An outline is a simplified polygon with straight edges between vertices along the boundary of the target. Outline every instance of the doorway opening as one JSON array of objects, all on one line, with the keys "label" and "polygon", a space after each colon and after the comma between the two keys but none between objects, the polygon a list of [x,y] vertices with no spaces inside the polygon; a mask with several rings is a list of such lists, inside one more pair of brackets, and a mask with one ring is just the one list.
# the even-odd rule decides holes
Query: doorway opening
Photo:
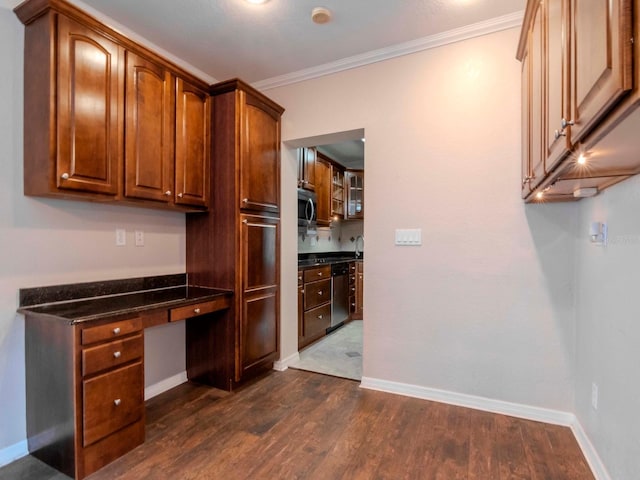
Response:
[{"label": "doorway opening", "polygon": [[363,332],[364,218],[364,187],[365,169],[364,154],[365,138],[364,129],[300,139],[287,145],[296,148],[298,176],[298,250],[298,338],[299,360],[289,364],[290,367],[357,380],[362,378]]}]

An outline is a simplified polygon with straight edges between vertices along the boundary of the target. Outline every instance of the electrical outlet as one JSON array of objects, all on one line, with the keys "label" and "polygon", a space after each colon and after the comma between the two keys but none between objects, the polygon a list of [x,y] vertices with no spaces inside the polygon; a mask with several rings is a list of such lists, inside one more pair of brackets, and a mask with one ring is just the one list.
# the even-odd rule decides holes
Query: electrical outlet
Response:
[{"label": "electrical outlet", "polygon": [[135,233],[135,245],[139,247],[145,246],[144,245],[144,232],[140,230],[136,230]]},{"label": "electrical outlet", "polygon": [[598,408],[598,395],[599,397],[598,385],[594,382],[593,384],[592,382],[591,396],[591,400],[592,408],[595,410],[599,409]]},{"label": "electrical outlet", "polygon": [[126,244],[126,233],[125,229],[116,229],[115,231],[116,237],[115,242],[116,246],[125,246]]}]

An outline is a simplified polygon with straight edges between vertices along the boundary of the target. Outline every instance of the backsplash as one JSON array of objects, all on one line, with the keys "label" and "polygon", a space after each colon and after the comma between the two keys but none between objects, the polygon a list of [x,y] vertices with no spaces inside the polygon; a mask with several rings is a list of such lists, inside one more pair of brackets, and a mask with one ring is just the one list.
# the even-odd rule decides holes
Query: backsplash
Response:
[{"label": "backsplash", "polygon": [[357,221],[339,222],[333,222],[332,228],[317,228],[317,235],[308,235],[302,231],[298,231],[298,253],[332,252],[339,251],[355,251],[355,241],[351,241],[351,238],[355,239],[358,235],[362,235],[363,231],[363,220],[355,220]]}]

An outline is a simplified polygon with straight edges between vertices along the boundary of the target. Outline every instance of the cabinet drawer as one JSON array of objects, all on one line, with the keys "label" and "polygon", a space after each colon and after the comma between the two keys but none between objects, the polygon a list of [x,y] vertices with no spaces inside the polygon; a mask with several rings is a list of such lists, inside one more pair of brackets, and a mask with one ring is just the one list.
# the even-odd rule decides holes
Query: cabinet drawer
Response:
[{"label": "cabinet drawer", "polygon": [[87,446],[132,423],[141,418],[144,412],[143,373],[142,363],[139,362],[82,382],[83,384],[83,445]]},{"label": "cabinet drawer", "polygon": [[134,360],[143,356],[144,347],[143,336],[140,334],[97,346],[84,349],[82,352],[82,371],[84,376],[99,372]]},{"label": "cabinet drawer", "polygon": [[197,316],[206,314],[226,308],[230,307],[230,299],[226,297],[218,299],[190,305],[182,307],[176,308],[170,310],[169,318],[171,322],[178,321]]},{"label": "cabinet drawer", "polygon": [[356,279],[356,275],[354,272],[353,274],[349,274],[349,285],[351,285],[355,284]]},{"label": "cabinet drawer", "polygon": [[310,310],[304,313],[304,337],[312,337],[319,333],[325,334],[326,329],[331,325],[331,304],[326,304],[326,305]]},{"label": "cabinet drawer", "polygon": [[331,300],[331,279],[324,280],[305,284],[304,291],[304,309],[308,310]]},{"label": "cabinet drawer", "polygon": [[142,330],[142,320],[138,317],[129,319],[92,327],[82,329],[82,344],[84,345],[117,338]]},{"label": "cabinet drawer", "polygon": [[331,269],[330,265],[325,265],[327,266],[317,267],[313,268],[304,270],[304,283],[310,282],[314,282],[321,279],[330,278],[331,274]]},{"label": "cabinet drawer", "polygon": [[356,312],[357,310],[357,304],[356,297],[354,296],[349,296],[349,313],[352,314]]}]

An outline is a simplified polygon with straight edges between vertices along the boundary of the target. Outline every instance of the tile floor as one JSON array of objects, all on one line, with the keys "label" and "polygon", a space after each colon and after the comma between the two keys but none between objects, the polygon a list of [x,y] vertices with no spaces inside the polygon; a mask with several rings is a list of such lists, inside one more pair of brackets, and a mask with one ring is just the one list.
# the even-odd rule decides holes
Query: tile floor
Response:
[{"label": "tile floor", "polygon": [[289,366],[292,368],[320,373],[360,381],[362,377],[362,321],[352,321],[319,341],[306,348],[300,352],[300,360]]}]

